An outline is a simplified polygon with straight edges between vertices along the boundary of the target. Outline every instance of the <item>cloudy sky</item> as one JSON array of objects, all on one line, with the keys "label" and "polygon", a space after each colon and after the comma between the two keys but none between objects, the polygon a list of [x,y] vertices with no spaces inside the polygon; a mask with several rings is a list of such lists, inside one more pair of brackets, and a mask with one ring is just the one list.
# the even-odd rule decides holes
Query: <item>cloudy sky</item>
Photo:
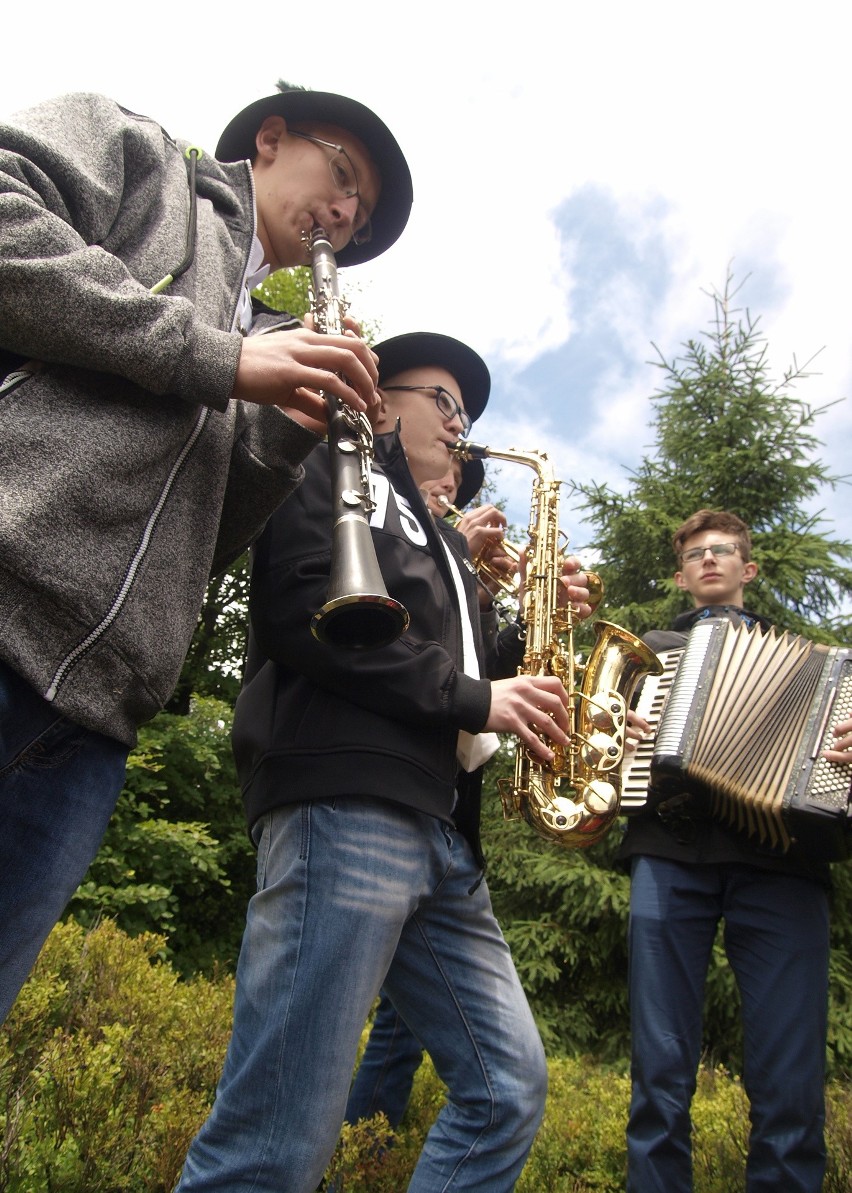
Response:
[{"label": "cloudy sky", "polygon": [[[837,474],[852,472],[852,328],[849,315],[850,242],[848,48],[843,11],[836,3],[738,0],[699,6],[686,0],[528,3],[502,6],[466,0],[336,6],[266,5],[257,29],[224,23],[251,14],[251,7],[154,0],[137,8],[82,0],[60,8],[18,5],[4,16],[5,59],[0,77],[0,112],[5,114],[67,89],[98,90],[212,150],[231,115],[284,79],[351,95],[368,104],[393,128],[413,168],[416,207],[404,236],[381,259],[341,275],[356,314],[378,323],[383,337],[424,328],[462,337],[484,355],[493,373],[493,398],[474,435],[496,447],[547,449],[558,477],[608,482],[620,488],[652,441],[650,396],[659,382],[652,343],[670,358],[708,325],[714,309],[706,291],[722,288],[729,267],[742,285],[739,301],[761,320],[774,377],[818,354],[796,394],[815,406],[838,403],[817,422],[823,458]],[[498,482],[514,522],[525,523],[532,472],[502,465]],[[852,491],[846,484],[822,500],[833,536],[852,540]],[[562,521],[574,547],[588,545],[589,530],[566,501]]]}]

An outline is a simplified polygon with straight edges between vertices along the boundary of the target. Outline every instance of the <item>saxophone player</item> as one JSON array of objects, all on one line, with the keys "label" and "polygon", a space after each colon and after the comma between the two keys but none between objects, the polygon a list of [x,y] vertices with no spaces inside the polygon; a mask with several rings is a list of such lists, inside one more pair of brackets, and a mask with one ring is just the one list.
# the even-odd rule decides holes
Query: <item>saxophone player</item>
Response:
[{"label": "saxophone player", "polygon": [[[537,1029],[493,913],[483,872],[478,830],[481,769],[499,731],[521,735],[545,760],[553,753],[531,726],[562,744],[569,721],[566,695],[558,679],[515,675],[523,650],[517,625],[498,633],[480,608],[464,537],[430,516],[419,488],[448,470],[451,446],[483,411],[491,388],[488,369],[476,352],[449,336],[413,332],[378,345],[380,405],[374,428],[372,533],[387,591],[410,611],[411,624],[396,641],[367,652],[336,650],[312,636],[308,623],[330,581],[328,453],[312,452],[301,488],[272,517],[255,549],[252,574],[250,662],[234,720],[234,746],[249,826],[259,852],[258,892],[250,902],[237,979],[233,1034],[213,1111],[189,1152],[180,1192],[285,1187],[289,1193],[314,1193],[338,1140],[362,1027],[381,988],[424,1044],[448,1087],[448,1101],[423,1148],[409,1189],[431,1191],[463,1178],[465,1186],[500,1193],[515,1187],[545,1107],[546,1064]],[[583,606],[587,593],[577,560],[564,582],[565,598]]]},{"label": "saxophone player", "polygon": [[[401,1121],[407,1106],[414,1078],[423,1056],[422,1046],[383,991],[376,1009],[369,1038],[350,1091],[344,1121],[351,1123],[383,1113],[394,1131]],[[507,576],[515,570],[515,561],[501,551],[506,522],[504,513],[491,503],[465,509],[477,496],[484,480],[484,466],[480,460],[463,461],[456,456],[443,477],[422,487],[421,491],[428,510],[437,519],[460,515],[454,523],[455,529],[466,538],[470,559],[488,556],[490,568]],[[482,613],[489,613],[494,605],[493,581],[478,579],[478,598]]]}]

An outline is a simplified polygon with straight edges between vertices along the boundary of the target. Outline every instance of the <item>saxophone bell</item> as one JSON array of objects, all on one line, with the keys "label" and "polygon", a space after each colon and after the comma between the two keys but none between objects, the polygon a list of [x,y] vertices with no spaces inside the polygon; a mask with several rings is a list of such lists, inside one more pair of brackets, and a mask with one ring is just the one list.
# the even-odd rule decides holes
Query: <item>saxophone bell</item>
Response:
[{"label": "saxophone bell", "polygon": [[[330,583],[325,604],[312,616],[311,631],[318,640],[330,646],[359,650],[380,648],[396,640],[410,624],[406,608],[386,592],[370,529],[369,516],[374,507],[370,488],[370,462],[373,452],[372,428],[366,415],[357,413],[334,395],[322,393],[328,405],[328,443],[331,477],[333,515]],[[345,305],[338,292],[336,262],[325,230],[316,226],[308,238],[312,272],[312,311],[318,331],[324,334],[342,334]]]}]

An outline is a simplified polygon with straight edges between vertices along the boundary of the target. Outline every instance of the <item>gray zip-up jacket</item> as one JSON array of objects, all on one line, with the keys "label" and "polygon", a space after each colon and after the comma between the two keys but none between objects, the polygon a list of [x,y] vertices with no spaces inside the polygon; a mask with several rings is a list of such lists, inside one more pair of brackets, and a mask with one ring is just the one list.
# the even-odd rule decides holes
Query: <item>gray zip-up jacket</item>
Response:
[{"label": "gray zip-up jacket", "polygon": [[[230,400],[242,341],[235,323],[254,231],[253,181],[248,163],[221,164],[205,153],[197,167],[197,243],[192,266],[160,295],[149,289],[184,258],[190,195],[184,149],[158,125],[100,96],[77,94],[50,101],[0,124],[0,356],[5,367],[0,372],[0,655],[68,718],[133,745],[137,726],[160,709],[175,687],[210,574],[236,557],[302,477],[301,462],[319,440],[280,410]],[[261,331],[294,326],[294,320],[265,318]]]}]

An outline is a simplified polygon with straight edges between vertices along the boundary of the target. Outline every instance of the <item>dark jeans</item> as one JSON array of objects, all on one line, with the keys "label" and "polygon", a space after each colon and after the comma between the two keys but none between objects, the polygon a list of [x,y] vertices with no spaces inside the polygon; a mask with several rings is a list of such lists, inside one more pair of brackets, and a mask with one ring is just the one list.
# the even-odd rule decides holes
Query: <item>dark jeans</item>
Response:
[{"label": "dark jeans", "polygon": [[368,1041],[349,1094],[346,1110],[346,1121],[352,1124],[383,1112],[393,1130],[400,1124],[408,1103],[415,1074],[422,1060],[423,1052],[420,1043],[396,1011],[386,994],[382,993]]},{"label": "dark jeans", "polygon": [[632,864],[629,942],[629,983],[632,1041],[632,1098],[627,1136],[629,1193],[688,1193],[692,1188],[690,1112],[701,1048],[704,987],[717,925],[724,918],[724,946],[741,994],[744,1042],[743,1084],[750,1101],[751,1131],[747,1164],[747,1193],[819,1193],[825,1169],[824,1094],[829,938],[828,894],[820,884],[807,879],[739,864],[684,864],[641,855]]},{"label": "dark jeans", "polygon": [[0,662],[0,1023],[5,1019],[45,940],[84,876],[98,848],[123,784],[128,746],[69,721],[10,668]]}]

